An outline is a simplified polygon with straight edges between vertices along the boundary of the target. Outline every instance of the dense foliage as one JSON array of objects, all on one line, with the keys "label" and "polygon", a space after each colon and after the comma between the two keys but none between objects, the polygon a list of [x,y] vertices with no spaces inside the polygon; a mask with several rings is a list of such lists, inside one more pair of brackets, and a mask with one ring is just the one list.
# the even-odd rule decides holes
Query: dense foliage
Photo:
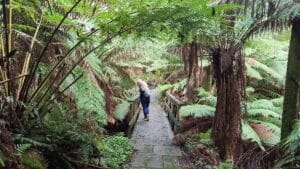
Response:
[{"label": "dense foliage", "polygon": [[[295,57],[293,43],[299,41],[290,34],[289,23],[293,21],[294,30],[299,17],[300,5],[298,1],[288,0],[249,1],[245,0],[171,0],[105,0],[3,0],[1,6],[0,67],[0,168],[31,168],[41,169],[50,168],[121,168],[134,150],[127,137],[113,134],[127,130],[122,127],[131,108],[131,100],[136,98],[135,80],[139,78],[147,80],[152,87],[159,83],[158,89],[163,97],[165,92],[169,91],[185,104],[180,109],[178,118],[183,124],[192,125],[193,130],[181,132],[191,137],[194,143],[189,145],[189,152],[194,148],[213,157],[211,167],[218,164],[220,168],[248,167],[266,160],[268,165],[283,167],[290,166],[299,167],[299,121],[295,122],[294,129],[288,137],[280,140],[284,115],[282,111],[284,104],[285,81],[289,55]],[[200,158],[192,162],[201,167],[204,160]],[[211,141],[203,148],[200,144],[204,144],[202,136]],[[279,156],[274,149],[281,149]],[[253,152],[248,152],[249,147],[253,147]],[[299,88],[299,78],[295,77]],[[266,157],[259,161],[256,157]],[[289,45],[290,35],[293,41]],[[200,132],[202,123],[206,123]],[[299,113],[299,106],[294,114]],[[247,154],[250,160],[245,161]]]}]

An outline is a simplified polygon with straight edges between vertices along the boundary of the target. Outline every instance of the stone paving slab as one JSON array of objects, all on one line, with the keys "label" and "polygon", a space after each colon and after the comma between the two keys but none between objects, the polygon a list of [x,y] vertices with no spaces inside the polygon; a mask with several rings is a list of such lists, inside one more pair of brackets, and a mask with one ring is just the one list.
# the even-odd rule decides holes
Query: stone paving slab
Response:
[{"label": "stone paving slab", "polygon": [[153,145],[145,144],[134,144],[134,150],[135,150],[142,153],[152,153],[153,151]]},{"label": "stone paving slab", "polygon": [[132,159],[131,166],[134,167],[155,168],[159,169],[163,169],[163,161],[162,156],[158,156],[153,154],[146,153],[142,153],[138,152],[139,153],[135,153]]},{"label": "stone paving slab", "polygon": [[154,146],[153,152],[155,153],[153,154],[161,155],[176,156],[182,156],[181,151],[178,147],[174,146]]}]

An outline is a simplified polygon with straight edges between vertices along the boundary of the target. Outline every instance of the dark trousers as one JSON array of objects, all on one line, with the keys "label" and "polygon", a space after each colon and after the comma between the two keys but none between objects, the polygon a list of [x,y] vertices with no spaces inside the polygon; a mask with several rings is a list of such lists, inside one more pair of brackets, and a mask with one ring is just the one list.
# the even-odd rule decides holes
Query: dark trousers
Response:
[{"label": "dark trousers", "polygon": [[144,117],[147,117],[149,113],[149,105],[150,101],[143,101],[142,99],[141,103],[143,108]]}]

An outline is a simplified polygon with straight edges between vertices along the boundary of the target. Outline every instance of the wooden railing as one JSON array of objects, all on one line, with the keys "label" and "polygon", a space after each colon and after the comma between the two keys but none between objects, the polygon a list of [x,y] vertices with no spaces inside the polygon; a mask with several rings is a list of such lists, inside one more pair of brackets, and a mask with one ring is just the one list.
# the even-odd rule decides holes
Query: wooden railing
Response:
[{"label": "wooden railing", "polygon": [[138,118],[138,116],[140,109],[140,100],[139,96],[138,96],[131,100],[128,100],[128,101],[130,104],[130,108],[125,120],[127,125],[128,125],[127,128],[126,134],[129,138],[131,135]]},{"label": "wooden railing", "polygon": [[163,108],[167,114],[168,119],[170,123],[172,129],[174,133],[178,133],[180,129],[181,123],[179,114],[179,110],[183,103],[174,96],[168,91],[162,96],[161,100],[163,101],[161,103]]}]

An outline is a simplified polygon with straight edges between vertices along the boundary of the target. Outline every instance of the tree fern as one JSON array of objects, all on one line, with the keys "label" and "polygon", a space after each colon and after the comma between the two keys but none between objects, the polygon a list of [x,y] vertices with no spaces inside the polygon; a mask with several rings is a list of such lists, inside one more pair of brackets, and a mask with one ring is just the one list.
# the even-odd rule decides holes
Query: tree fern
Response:
[{"label": "tree fern", "polygon": [[214,117],[215,113],[215,108],[210,106],[204,105],[195,104],[193,105],[182,106],[179,111],[180,113],[180,117],[186,117],[191,116],[196,118],[199,117]]}]

